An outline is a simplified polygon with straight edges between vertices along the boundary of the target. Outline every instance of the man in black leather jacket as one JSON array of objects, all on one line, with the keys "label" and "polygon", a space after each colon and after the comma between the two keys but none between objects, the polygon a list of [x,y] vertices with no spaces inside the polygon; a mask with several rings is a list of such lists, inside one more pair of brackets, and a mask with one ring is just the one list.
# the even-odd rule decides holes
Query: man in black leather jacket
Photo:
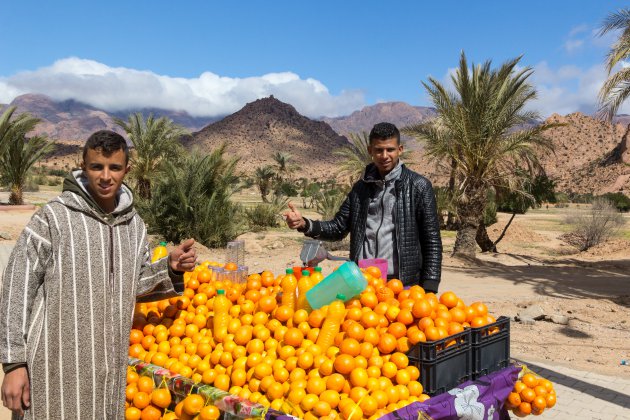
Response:
[{"label": "man in black leather jacket", "polygon": [[407,168],[398,158],[403,150],[398,129],[391,123],[377,123],[370,132],[368,149],[373,162],[366,167],[363,177],[353,187],[333,219],[328,221],[304,219],[290,202],[290,211],[284,213],[288,227],[299,231],[312,238],[332,241],[340,240],[350,233],[350,258],[354,261],[370,258],[383,258],[388,260],[388,278],[399,278],[405,286],[420,284],[426,291],[437,292],[441,275],[442,246],[434,192],[430,180]]}]

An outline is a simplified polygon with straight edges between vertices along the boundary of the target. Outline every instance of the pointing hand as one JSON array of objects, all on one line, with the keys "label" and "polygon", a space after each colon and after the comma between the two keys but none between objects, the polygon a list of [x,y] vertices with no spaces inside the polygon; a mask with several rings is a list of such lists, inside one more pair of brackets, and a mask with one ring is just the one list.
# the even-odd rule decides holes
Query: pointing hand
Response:
[{"label": "pointing hand", "polygon": [[301,215],[299,211],[297,210],[292,202],[289,202],[288,205],[290,211],[285,212],[283,215],[285,218],[287,225],[290,229],[299,229],[305,227],[306,223],[304,219]]},{"label": "pointing hand", "polygon": [[176,247],[169,255],[169,263],[172,270],[177,271],[192,271],[195,267],[197,258],[195,249],[193,247],[195,242],[194,239],[187,239]]}]

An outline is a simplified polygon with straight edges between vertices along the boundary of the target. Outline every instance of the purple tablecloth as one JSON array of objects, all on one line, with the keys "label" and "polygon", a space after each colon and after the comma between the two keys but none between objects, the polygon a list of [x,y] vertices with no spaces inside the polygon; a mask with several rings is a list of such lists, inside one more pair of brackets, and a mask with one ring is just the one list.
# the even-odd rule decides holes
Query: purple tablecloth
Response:
[{"label": "purple tablecloth", "polygon": [[423,402],[416,402],[382,417],[381,420],[416,420],[420,419],[445,420],[455,419],[476,420],[500,420],[509,418],[504,403],[515,384],[521,367],[512,365],[504,369],[462,384],[458,387]]}]

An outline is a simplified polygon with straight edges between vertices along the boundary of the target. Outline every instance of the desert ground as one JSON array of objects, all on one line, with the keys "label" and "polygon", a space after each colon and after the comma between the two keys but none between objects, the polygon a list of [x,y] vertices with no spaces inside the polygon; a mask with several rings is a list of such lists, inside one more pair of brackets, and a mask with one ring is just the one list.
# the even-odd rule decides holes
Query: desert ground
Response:
[{"label": "desert ground", "polygon": [[[478,254],[475,262],[464,262],[450,257],[455,238],[455,232],[442,232],[444,251],[440,292],[452,290],[467,303],[484,301],[494,316],[507,316],[511,318],[511,356],[522,361],[551,363],[610,376],[630,378],[630,366],[621,364],[621,360],[630,360],[630,222],[608,241],[582,253],[558,238],[571,228],[563,222],[569,211],[585,211],[586,205],[559,208],[549,205],[517,216],[498,247],[499,253]],[[251,272],[270,270],[277,274],[289,267],[302,264],[299,258],[304,236],[282,226],[258,233],[246,233],[237,238],[245,241],[245,262]],[[35,210],[8,210],[0,208],[0,242],[13,243]],[[40,205],[56,194],[59,187],[46,187],[38,193],[26,193],[25,202]],[[225,249],[209,249],[197,244],[199,259],[224,262]],[[515,317],[527,309],[538,313],[540,319],[531,324],[515,321]],[[497,238],[510,215],[499,213],[498,222],[489,229],[490,238]],[[254,190],[239,194],[236,199],[247,205],[259,200]],[[324,260],[321,265],[325,275],[341,262]],[[548,318],[564,315],[566,323],[555,323]],[[8,194],[0,192],[0,203],[6,203]],[[346,251],[331,251],[336,256],[348,256]],[[308,208],[304,215],[319,217]],[[295,205],[301,206],[300,200],[294,200]],[[152,238],[153,246],[160,238]]]}]

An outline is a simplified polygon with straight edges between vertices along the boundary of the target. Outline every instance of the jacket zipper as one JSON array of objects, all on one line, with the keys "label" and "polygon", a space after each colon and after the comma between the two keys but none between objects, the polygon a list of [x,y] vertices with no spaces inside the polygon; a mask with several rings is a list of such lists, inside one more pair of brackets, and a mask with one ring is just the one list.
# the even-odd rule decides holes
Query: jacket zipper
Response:
[{"label": "jacket zipper", "polygon": [[386,183],[387,182],[383,181],[383,188],[381,196],[381,201],[380,205],[381,209],[381,218],[379,226],[377,229],[376,233],[375,242],[375,258],[379,258],[379,253],[378,255],[379,249],[378,236],[384,220],[384,197],[386,189]]}]

